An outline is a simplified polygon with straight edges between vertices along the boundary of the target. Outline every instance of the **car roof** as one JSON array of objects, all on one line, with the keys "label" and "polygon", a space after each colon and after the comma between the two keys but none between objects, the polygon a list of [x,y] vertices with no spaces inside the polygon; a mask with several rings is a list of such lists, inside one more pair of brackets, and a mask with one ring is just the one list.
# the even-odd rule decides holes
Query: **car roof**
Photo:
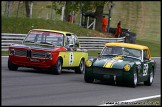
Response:
[{"label": "car roof", "polygon": [[144,49],[148,49],[148,47],[143,45],[136,44],[126,43],[116,43],[112,42],[114,43],[106,43],[105,46],[115,46],[124,47],[137,49],[144,50]]},{"label": "car roof", "polygon": [[33,29],[31,30],[43,31],[47,31],[60,33],[67,34],[72,34],[74,33],[63,31],[54,30],[42,29]]}]

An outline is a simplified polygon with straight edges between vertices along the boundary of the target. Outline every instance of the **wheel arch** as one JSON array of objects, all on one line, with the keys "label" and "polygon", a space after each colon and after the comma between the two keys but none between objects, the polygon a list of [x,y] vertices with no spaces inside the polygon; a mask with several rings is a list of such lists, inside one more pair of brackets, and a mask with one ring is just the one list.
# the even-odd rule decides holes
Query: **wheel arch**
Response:
[{"label": "wheel arch", "polygon": [[63,60],[62,56],[60,56],[56,59],[59,60],[60,59],[63,65]]}]

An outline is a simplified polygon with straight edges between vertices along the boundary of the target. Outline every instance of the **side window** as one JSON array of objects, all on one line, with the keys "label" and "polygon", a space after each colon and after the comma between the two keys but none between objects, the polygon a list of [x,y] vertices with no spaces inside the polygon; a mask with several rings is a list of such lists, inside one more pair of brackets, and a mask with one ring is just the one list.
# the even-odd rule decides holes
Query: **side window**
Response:
[{"label": "side window", "polygon": [[67,40],[69,44],[70,47],[79,47],[79,42],[77,38],[74,34],[70,35],[72,34],[66,34]]},{"label": "side window", "polygon": [[75,47],[79,47],[79,41],[76,35],[74,35],[74,45]]},{"label": "side window", "polygon": [[75,46],[74,45],[74,43],[73,38],[71,34],[66,34],[67,40],[67,44],[71,47]]},{"label": "side window", "polygon": [[108,55],[112,53],[112,48],[110,47],[105,47],[102,52],[101,54],[104,55]]},{"label": "side window", "polygon": [[71,35],[71,43],[74,47],[76,42],[76,37],[73,35]]},{"label": "side window", "polygon": [[144,60],[148,60],[149,58],[147,52],[147,50],[144,50],[143,58]]}]

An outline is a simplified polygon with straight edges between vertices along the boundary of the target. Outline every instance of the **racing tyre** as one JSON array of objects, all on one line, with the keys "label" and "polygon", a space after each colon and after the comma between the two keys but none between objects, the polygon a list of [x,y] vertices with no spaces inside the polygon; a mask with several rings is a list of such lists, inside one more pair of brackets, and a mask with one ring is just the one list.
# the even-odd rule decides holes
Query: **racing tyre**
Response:
[{"label": "racing tyre", "polygon": [[75,73],[77,73],[81,74],[85,72],[85,66],[83,58],[80,62],[79,67],[78,66],[75,70]]},{"label": "racing tyre", "polygon": [[137,71],[135,70],[133,74],[133,77],[130,82],[130,86],[135,88],[137,86],[138,78]]},{"label": "racing tyre", "polygon": [[56,63],[52,68],[53,73],[57,75],[60,75],[62,71],[62,60],[59,58]]},{"label": "racing tyre", "polygon": [[85,74],[84,73],[84,78],[85,82],[89,83],[93,83],[94,79],[92,76]]},{"label": "racing tyre", "polygon": [[12,63],[12,61],[8,59],[8,69],[14,71],[16,71],[18,68],[18,66]]},{"label": "racing tyre", "polygon": [[153,68],[152,68],[147,81],[144,81],[144,85],[151,86],[153,82],[154,77],[154,73]]}]

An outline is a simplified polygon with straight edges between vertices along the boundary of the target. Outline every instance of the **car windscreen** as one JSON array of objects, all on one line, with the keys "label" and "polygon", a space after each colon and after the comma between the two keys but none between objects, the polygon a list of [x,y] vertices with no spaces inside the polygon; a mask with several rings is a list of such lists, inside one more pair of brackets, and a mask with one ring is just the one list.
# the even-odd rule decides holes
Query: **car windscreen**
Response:
[{"label": "car windscreen", "polygon": [[119,55],[128,56],[135,57],[139,59],[141,59],[142,53],[142,51],[137,49],[131,48],[122,47],[116,46],[106,46],[108,47],[104,47],[101,53],[101,55]]},{"label": "car windscreen", "polygon": [[63,46],[63,41],[64,37],[63,39],[63,34],[55,32],[41,31],[31,31],[25,39],[24,42],[39,43],[45,43],[52,44],[58,46]]}]

